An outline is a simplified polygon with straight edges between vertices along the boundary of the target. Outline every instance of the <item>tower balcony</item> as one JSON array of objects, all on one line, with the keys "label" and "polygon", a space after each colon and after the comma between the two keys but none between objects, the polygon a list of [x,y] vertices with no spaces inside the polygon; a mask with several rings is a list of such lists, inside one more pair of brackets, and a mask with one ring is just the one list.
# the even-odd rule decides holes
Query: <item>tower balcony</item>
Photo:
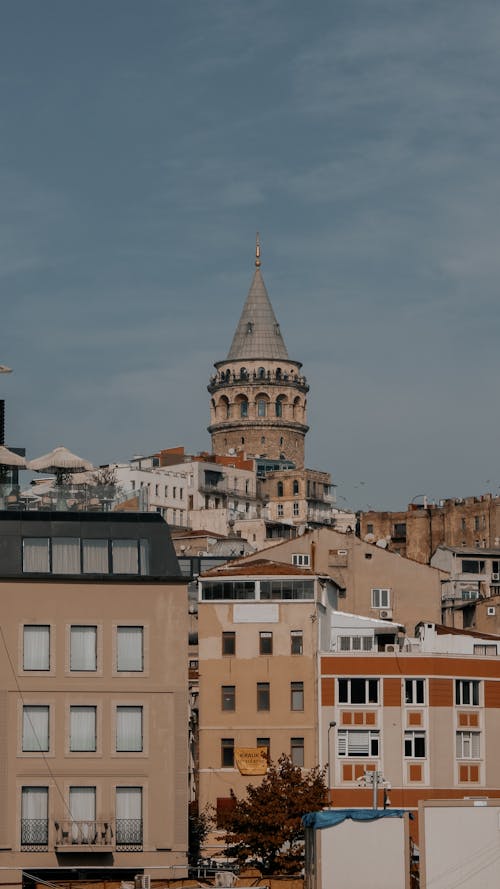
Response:
[{"label": "tower balcony", "polygon": [[208,391],[212,394],[217,391],[226,387],[239,385],[256,387],[271,386],[294,388],[303,393],[307,393],[309,389],[306,377],[302,375],[279,371],[269,369],[263,373],[258,371],[232,372],[228,371],[213,375],[210,379],[208,387]]}]

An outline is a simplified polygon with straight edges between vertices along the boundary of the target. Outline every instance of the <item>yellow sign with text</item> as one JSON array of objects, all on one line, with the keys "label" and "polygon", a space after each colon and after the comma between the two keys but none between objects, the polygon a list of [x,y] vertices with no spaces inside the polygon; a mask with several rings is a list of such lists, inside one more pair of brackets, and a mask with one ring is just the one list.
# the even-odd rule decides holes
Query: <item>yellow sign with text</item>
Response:
[{"label": "yellow sign with text", "polygon": [[241,775],[265,775],[268,767],[268,752],[267,747],[259,747],[257,748],[235,748],[235,761]]}]

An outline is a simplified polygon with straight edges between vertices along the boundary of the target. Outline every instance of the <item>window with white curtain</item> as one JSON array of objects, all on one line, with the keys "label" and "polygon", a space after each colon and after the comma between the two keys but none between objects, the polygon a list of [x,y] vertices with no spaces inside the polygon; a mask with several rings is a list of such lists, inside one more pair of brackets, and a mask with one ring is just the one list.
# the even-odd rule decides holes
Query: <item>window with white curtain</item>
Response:
[{"label": "window with white curtain", "polygon": [[47,752],[49,749],[49,706],[45,705],[23,705],[22,745],[23,752]]},{"label": "window with white curtain", "polygon": [[23,538],[23,572],[28,573],[49,573],[50,569],[49,550],[49,538],[38,538]]},{"label": "window with white curtain", "polygon": [[97,671],[97,626],[72,625],[70,631],[70,671]]},{"label": "window with white curtain", "polygon": [[116,748],[117,752],[139,752],[143,750],[143,710],[142,706],[118,706],[116,710]]},{"label": "window with white curtain", "polygon": [[26,786],[22,788],[21,801],[21,846],[48,846],[48,787],[34,786]]},{"label": "window with white curtain", "polygon": [[143,626],[117,626],[117,672],[143,672]]},{"label": "window with white curtain", "polygon": [[99,539],[82,539],[83,573],[90,574],[109,574],[109,564],[108,541]]},{"label": "window with white curtain", "polygon": [[50,668],[50,625],[24,625],[23,632],[23,670],[33,670],[48,671]]},{"label": "window with white curtain", "polygon": [[70,707],[70,751],[75,752],[96,752],[96,706],[76,705]]},{"label": "window with white curtain", "polygon": [[96,788],[92,786],[72,786],[69,792],[69,807],[72,820],[76,822],[90,822],[95,821],[96,815]]},{"label": "window with white curtain", "polygon": [[120,540],[112,540],[112,569],[114,574],[139,574],[139,561],[138,540],[118,539]]},{"label": "window with white curtain", "polygon": [[140,563],[140,571],[141,575],[149,575],[149,541],[144,538],[139,539]]},{"label": "window with white curtain", "polygon": [[117,846],[142,846],[142,787],[116,787],[116,842]]},{"label": "window with white curtain", "polygon": [[80,555],[80,538],[52,538],[52,574],[81,574]]}]

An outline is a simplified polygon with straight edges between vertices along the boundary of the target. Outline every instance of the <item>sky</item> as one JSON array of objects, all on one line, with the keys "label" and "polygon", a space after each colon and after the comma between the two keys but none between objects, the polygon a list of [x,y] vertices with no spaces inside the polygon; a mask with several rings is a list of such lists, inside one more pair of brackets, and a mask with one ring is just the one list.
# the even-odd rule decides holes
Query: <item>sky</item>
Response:
[{"label": "sky", "polygon": [[0,361],[15,372],[0,376],[0,396],[6,400],[6,445],[25,447],[31,459],[62,444],[98,465],[183,444],[191,454],[208,448],[209,397],[206,388],[215,361],[225,358],[252,279],[256,230],[260,231],[263,276],[291,358],[302,362],[310,385],[306,464],[332,473],[340,507],[398,509],[424,494],[431,500],[499,492],[500,190],[500,5],[494,0],[321,0],[308,6],[295,0],[84,0],[4,0],[0,9]]}]

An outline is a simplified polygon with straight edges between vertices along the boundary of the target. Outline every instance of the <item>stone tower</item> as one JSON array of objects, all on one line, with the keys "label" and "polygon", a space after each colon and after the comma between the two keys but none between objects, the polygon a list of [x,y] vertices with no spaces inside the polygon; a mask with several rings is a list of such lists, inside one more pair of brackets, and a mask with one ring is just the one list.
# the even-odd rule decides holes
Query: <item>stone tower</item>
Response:
[{"label": "stone tower", "polygon": [[212,438],[212,449],[215,454],[224,455],[236,451],[255,457],[291,460],[298,469],[304,467],[304,444],[307,431],[306,410],[308,386],[305,378],[301,373],[301,363],[290,359],[261,274],[260,247],[257,235],[254,277],[226,359],[215,363],[216,373],[211,377],[208,389],[211,395],[209,432]]}]

